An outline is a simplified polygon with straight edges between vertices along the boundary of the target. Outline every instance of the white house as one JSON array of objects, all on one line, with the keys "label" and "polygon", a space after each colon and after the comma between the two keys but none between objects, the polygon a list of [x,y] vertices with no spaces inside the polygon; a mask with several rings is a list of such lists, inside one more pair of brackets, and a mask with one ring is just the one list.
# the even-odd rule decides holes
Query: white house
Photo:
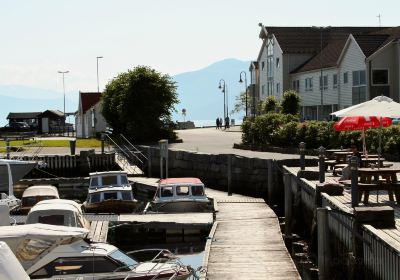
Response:
[{"label": "white house", "polygon": [[263,42],[257,61],[258,65],[264,65],[264,70],[260,69],[259,87],[261,100],[272,94],[280,99],[284,90],[293,89],[299,92],[301,98],[302,116],[309,119],[328,118],[331,112],[340,109],[365,101],[379,95],[386,95],[399,102],[400,81],[399,77],[400,59],[400,27],[331,27],[322,29],[307,27],[268,27],[262,26],[260,36]]},{"label": "white house", "polygon": [[101,112],[102,108],[101,93],[95,92],[79,92],[79,102],[78,111],[76,115],[76,134],[78,138],[86,138],[94,136],[98,132],[102,132],[106,130],[107,124]]}]

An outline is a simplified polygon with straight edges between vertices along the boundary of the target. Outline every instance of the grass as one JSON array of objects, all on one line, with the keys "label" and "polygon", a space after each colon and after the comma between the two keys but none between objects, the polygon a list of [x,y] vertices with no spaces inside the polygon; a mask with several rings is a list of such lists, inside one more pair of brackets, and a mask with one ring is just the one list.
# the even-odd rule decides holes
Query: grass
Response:
[{"label": "grass", "polygon": [[[69,147],[70,143],[69,144],[69,140],[36,140],[38,141],[32,140],[16,140],[14,141],[10,141],[10,146],[30,146],[28,145],[36,146],[43,145],[43,147]],[[97,139],[77,139],[76,143],[76,147],[79,148],[94,148],[101,147],[101,141]],[[1,147],[5,147],[5,141],[0,141],[0,152],[3,151]]]}]

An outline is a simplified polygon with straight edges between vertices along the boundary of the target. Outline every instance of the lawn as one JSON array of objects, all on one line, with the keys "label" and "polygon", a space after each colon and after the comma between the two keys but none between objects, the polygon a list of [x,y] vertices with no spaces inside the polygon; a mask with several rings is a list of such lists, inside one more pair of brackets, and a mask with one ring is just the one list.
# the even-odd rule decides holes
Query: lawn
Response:
[{"label": "lawn", "polygon": [[[69,140],[39,140],[35,141],[31,140],[16,140],[14,141],[10,141],[10,146],[26,146],[30,145],[35,146],[43,145],[43,147],[69,147]],[[79,148],[94,148],[101,147],[101,141],[97,139],[77,139],[76,143],[76,147]],[[0,146],[1,147],[5,147],[5,141],[0,141]],[[3,150],[0,148],[0,152]]]}]

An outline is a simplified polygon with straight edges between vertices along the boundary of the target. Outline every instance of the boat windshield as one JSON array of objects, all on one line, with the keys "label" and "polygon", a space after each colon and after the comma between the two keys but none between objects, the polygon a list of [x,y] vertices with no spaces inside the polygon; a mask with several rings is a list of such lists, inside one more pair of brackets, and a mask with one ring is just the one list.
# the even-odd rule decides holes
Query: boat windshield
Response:
[{"label": "boat windshield", "polygon": [[128,267],[132,269],[138,262],[137,262],[133,259],[120,250],[116,250],[110,254],[110,257]]},{"label": "boat windshield", "polygon": [[132,199],[132,193],[129,191],[122,191],[121,193],[122,197],[122,201],[123,200],[131,201]]},{"label": "boat windshield", "polygon": [[118,183],[118,176],[114,175],[109,175],[111,176],[103,176],[102,179],[102,185],[105,186],[117,185]]},{"label": "boat windshield", "polygon": [[195,185],[191,186],[191,191],[193,196],[204,196],[204,190],[203,186],[199,185]]},{"label": "boat windshield", "polygon": [[126,185],[129,184],[128,179],[126,175],[121,175],[120,179],[121,177],[121,183],[122,185]]},{"label": "boat windshield", "polygon": [[99,179],[98,181],[98,177],[93,177],[92,179],[91,177],[90,187],[93,188],[98,187],[99,184],[98,183]]}]

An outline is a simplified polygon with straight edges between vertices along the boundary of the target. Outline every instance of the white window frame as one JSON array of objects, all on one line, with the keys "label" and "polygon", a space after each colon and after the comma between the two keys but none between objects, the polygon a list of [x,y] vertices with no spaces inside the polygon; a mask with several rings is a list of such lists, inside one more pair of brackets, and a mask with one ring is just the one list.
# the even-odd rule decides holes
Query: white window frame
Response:
[{"label": "white window frame", "polygon": [[[305,91],[313,91],[313,77],[307,77],[309,78],[305,78]],[[306,82],[309,81],[309,83]]]},{"label": "white window frame", "polygon": [[[333,87],[334,89],[338,88],[338,74],[334,74],[332,75],[333,81]],[[335,76],[336,78],[336,84],[335,81]]]},{"label": "white window frame", "polygon": [[347,71],[343,73],[343,84],[347,84],[349,79],[349,72]]},{"label": "white window frame", "polygon": [[[390,72],[389,68],[375,68],[371,69],[371,80],[372,86],[389,86],[390,84]],[[374,81],[374,75],[373,77],[374,70],[386,70],[387,72],[387,83],[385,84],[375,84]]]}]

